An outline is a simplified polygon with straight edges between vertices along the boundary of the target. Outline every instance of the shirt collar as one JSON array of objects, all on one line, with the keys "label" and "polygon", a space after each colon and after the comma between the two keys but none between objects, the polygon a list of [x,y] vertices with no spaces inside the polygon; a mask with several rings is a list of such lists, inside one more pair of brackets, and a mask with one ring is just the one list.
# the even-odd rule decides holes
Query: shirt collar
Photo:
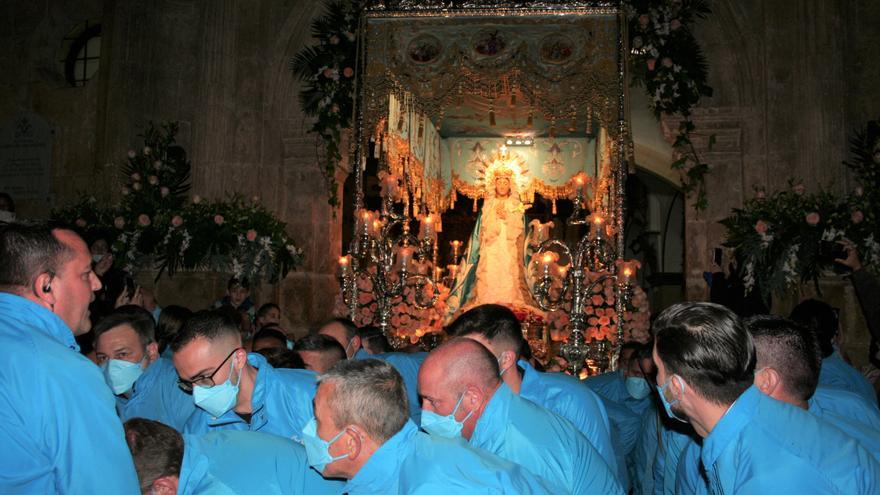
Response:
[{"label": "shirt collar", "polygon": [[398,471],[412,448],[414,437],[418,434],[418,430],[414,424],[408,420],[400,431],[399,431],[378,448],[356,474],[346,485],[343,491],[353,493],[360,490],[366,493],[383,493],[388,486],[399,478]]},{"label": "shirt collar", "polygon": [[[263,356],[258,353],[248,353],[248,364],[257,369],[257,374],[251,399],[252,407],[250,426],[250,430],[258,430],[264,426],[268,421],[265,414],[259,414],[264,407],[267,390],[275,380],[275,371]],[[246,421],[231,409],[218,418],[209,418],[208,424],[212,426],[218,426],[242,422]]]},{"label": "shirt collar", "polygon": [[763,394],[753,384],[736,400],[718,422],[704,441],[701,457],[705,466],[709,467],[713,465],[730,443],[736,440],[755,415]]},{"label": "shirt collar", "polygon": [[179,475],[178,480],[178,489],[177,493],[195,493],[205,478],[209,476],[209,461],[206,456],[201,453],[197,447],[198,441],[194,435],[183,434],[184,446],[184,453]]},{"label": "shirt collar", "polygon": [[17,295],[6,293],[0,293],[0,314],[5,319],[22,321],[27,323],[29,327],[35,329],[72,350],[79,352],[80,348],[75,339],[72,330],[57,315],[40,305]]},{"label": "shirt collar", "polygon": [[508,422],[507,419],[511,403],[515,398],[513,392],[506,384],[502,383],[495,392],[477,422],[470,440],[472,445],[490,450],[489,446],[491,442],[499,440],[503,438],[502,431]]},{"label": "shirt collar", "polygon": [[145,368],[143,372],[138,378],[133,385],[130,400],[132,400],[145,393],[145,391],[153,387],[157,380],[163,373],[163,368],[170,365],[173,366],[170,362],[163,358],[159,357]]}]

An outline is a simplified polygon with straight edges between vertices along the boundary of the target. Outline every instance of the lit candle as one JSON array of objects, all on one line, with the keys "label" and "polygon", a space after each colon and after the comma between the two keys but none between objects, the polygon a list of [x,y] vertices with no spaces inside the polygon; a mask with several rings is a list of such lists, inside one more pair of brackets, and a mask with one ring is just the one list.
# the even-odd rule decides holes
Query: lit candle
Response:
[{"label": "lit candle", "polygon": [[557,270],[561,278],[565,278],[567,275],[568,267],[567,265],[565,266],[559,266]]},{"label": "lit candle", "polygon": [[398,255],[398,259],[400,266],[400,270],[407,270],[413,254],[413,249],[409,246],[404,246],[399,249]]},{"label": "lit candle", "polygon": [[434,273],[435,274],[434,279],[436,280],[440,280],[442,277],[443,272],[443,268],[441,267],[436,267]]},{"label": "lit candle", "polygon": [[382,226],[382,222],[379,220],[373,220],[372,225],[372,230],[371,235],[378,238],[381,234]]},{"label": "lit candle", "polygon": [[348,275],[351,258],[349,255],[345,256],[340,256],[338,261],[341,272],[343,276]]},{"label": "lit candle", "polygon": [[621,279],[623,284],[629,284],[636,273],[638,268],[640,268],[640,262],[636,260],[629,260],[620,262],[620,269]]},{"label": "lit candle", "polygon": [[381,196],[386,197],[391,197],[393,198],[397,196],[398,179],[394,174],[389,174],[385,176],[382,182],[381,189]]},{"label": "lit candle", "polygon": [[554,259],[553,254],[549,252],[546,253],[541,256],[541,262],[542,266],[546,268],[550,266],[549,265],[553,263]]},{"label": "lit candle", "polygon": [[448,265],[447,268],[449,272],[450,277],[454,280],[457,274],[458,266],[458,265]]},{"label": "lit candle", "polygon": [[602,239],[604,236],[604,218],[600,214],[596,213],[592,215],[593,236],[597,239]]},{"label": "lit candle", "polygon": [[454,240],[450,242],[450,243],[453,249],[453,258],[456,262],[459,254],[459,250],[462,244],[462,242],[458,240]]},{"label": "lit candle", "polygon": [[423,218],[422,225],[422,239],[433,238],[434,234],[434,217],[429,214]]}]

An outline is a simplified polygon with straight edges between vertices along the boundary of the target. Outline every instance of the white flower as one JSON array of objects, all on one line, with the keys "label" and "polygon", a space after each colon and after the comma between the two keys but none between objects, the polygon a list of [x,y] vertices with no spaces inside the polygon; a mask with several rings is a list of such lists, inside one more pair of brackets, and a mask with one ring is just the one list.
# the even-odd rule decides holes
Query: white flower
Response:
[{"label": "white flower", "polygon": [[754,288],[756,282],[755,278],[754,269],[754,261],[750,260],[744,267],[744,273],[743,282],[746,294],[750,293]]},{"label": "white flower", "polygon": [[797,270],[798,258],[797,254],[799,250],[799,244],[794,244],[789,249],[782,268],[782,271],[785,276],[785,283],[789,286],[797,285],[799,279]]}]

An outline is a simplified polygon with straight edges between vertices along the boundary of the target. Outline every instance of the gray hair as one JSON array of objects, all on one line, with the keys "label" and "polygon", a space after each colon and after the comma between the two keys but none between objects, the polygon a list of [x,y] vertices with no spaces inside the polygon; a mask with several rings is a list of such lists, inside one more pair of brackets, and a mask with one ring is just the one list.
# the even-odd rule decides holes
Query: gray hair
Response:
[{"label": "gray hair", "polygon": [[319,384],[335,384],[328,402],[334,424],[338,427],[357,425],[363,428],[372,439],[379,443],[383,443],[403,428],[408,418],[408,401],[402,377],[393,366],[384,361],[374,359],[348,360],[341,361],[317,378]]}]

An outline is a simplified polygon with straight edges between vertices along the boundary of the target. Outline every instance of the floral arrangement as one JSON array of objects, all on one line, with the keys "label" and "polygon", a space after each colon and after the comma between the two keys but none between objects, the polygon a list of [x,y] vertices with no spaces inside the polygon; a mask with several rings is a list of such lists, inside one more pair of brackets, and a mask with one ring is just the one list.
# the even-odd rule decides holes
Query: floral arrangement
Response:
[{"label": "floral arrangement", "polygon": [[[397,338],[407,339],[414,344],[425,335],[442,332],[443,326],[443,320],[447,309],[446,300],[449,294],[448,288],[439,283],[436,288],[439,292],[437,300],[432,307],[425,309],[420,309],[415,305],[416,289],[411,286],[406,287],[402,296],[392,305],[390,321],[393,334]],[[357,326],[375,325],[379,324],[378,306],[373,294],[373,284],[370,278],[361,276],[357,280],[358,298],[357,307],[353,320]],[[344,302],[341,294],[336,297],[334,314],[343,317],[349,317],[349,308]],[[424,287],[423,299],[432,297],[434,288],[429,285]],[[375,275],[375,267],[370,267],[370,273]]]},{"label": "floral arrangement", "polygon": [[[691,140],[696,128],[689,117],[691,109],[705,96],[711,96],[713,90],[707,85],[708,64],[690,28],[697,20],[705,18],[710,12],[707,0],[627,0],[624,4],[629,23],[629,43],[632,50],[633,83],[643,85],[652,102],[652,109],[657,117],[679,115],[683,118],[674,144],[678,156],[671,166],[681,172],[683,190],[688,194],[696,193],[695,208],[704,210],[707,204],[704,181],[710,166],[702,161]],[[312,36],[318,40],[316,45],[306,47],[291,61],[291,69],[305,85],[299,96],[303,112],[316,119],[311,128],[323,146],[318,146],[319,158],[328,186],[330,205],[337,205],[335,174],[340,155],[341,130],[349,128],[352,122],[357,36],[363,1],[327,0],[325,14],[312,22]],[[710,148],[715,137],[709,137]]]},{"label": "floral arrangement", "polygon": [[127,162],[122,168],[121,202],[114,205],[102,205],[93,197],[84,198],[72,205],[53,211],[53,219],[73,226],[80,232],[103,232],[111,239],[116,265],[130,272],[137,269],[156,268],[160,274],[199,269],[233,273],[235,277],[255,282],[264,276],[275,283],[302,262],[302,253],[286,233],[286,226],[253,197],[249,203],[237,194],[223,200],[204,200],[197,195],[188,198],[190,170],[185,151],[176,145],[175,138],[178,128],[176,123],[167,123],[158,128],[150,124],[143,135],[143,149],[127,151]]},{"label": "floral arrangement", "polygon": [[851,139],[851,151],[855,159],[845,163],[854,173],[860,184],[847,196],[837,196],[827,191],[807,195],[805,185],[795,180],[789,181],[789,189],[768,194],[765,190],[756,190],[755,196],[721,222],[727,229],[726,245],[735,249],[738,268],[747,292],[757,288],[766,299],[771,293],[784,294],[796,289],[799,284],[810,281],[817,282],[819,277],[835,266],[834,260],[820,249],[822,241],[837,242],[845,239],[853,243],[858,250],[863,264],[875,270],[880,264],[880,223],[876,213],[880,198],[880,123],[873,121]]},{"label": "floral arrangement", "polygon": [[[590,339],[606,339],[612,342],[616,342],[618,317],[615,307],[616,294],[613,279],[607,278],[601,285],[601,290],[596,290],[591,294],[585,309],[587,316],[587,326],[585,338]],[[645,342],[649,341],[650,314],[649,303],[646,293],[639,286],[634,286],[632,297],[624,312],[624,341],[634,341]],[[547,313],[547,328],[553,341],[562,341],[567,339],[571,332],[569,325],[570,302],[567,302],[561,310]],[[604,274],[597,272],[588,272],[586,277],[588,282],[599,278]]]}]

